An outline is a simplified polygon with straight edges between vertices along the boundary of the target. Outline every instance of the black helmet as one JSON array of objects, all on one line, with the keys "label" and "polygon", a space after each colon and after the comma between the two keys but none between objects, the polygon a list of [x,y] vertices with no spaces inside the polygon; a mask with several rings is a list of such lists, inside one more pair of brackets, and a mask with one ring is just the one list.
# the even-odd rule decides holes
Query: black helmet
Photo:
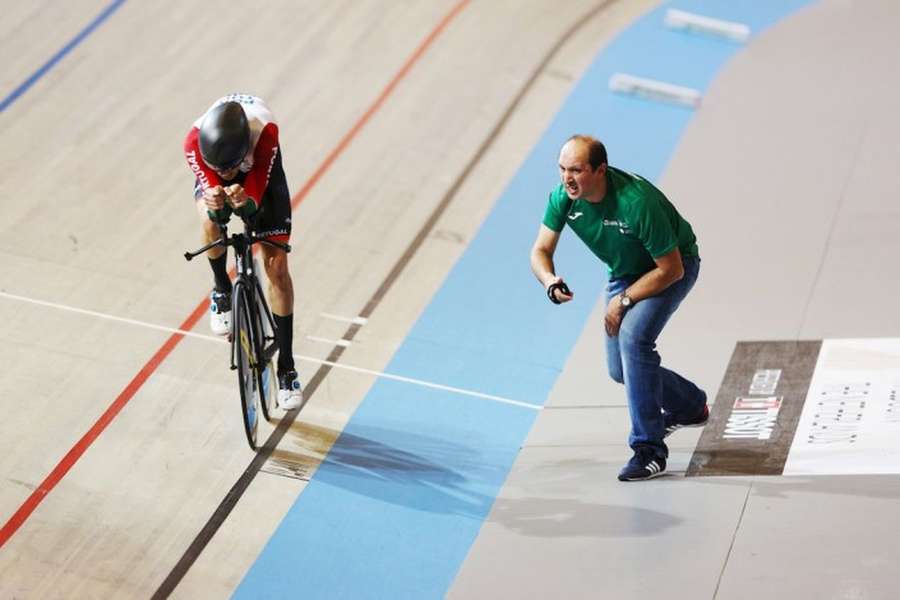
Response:
[{"label": "black helmet", "polygon": [[205,163],[216,170],[227,171],[239,165],[246,155],[250,148],[250,132],[247,118],[239,102],[230,101],[218,105],[211,109],[204,118],[199,129],[199,146],[201,155]]}]

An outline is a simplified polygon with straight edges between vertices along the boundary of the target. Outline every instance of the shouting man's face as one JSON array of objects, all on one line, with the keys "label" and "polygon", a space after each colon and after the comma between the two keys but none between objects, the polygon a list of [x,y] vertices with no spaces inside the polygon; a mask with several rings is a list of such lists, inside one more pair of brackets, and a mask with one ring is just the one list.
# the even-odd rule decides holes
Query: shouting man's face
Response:
[{"label": "shouting man's face", "polygon": [[562,147],[559,158],[559,170],[561,180],[570,199],[582,198],[595,202],[601,200],[605,189],[605,179],[606,165],[602,164],[595,170],[590,166],[588,148],[586,144],[577,140],[571,140]]}]

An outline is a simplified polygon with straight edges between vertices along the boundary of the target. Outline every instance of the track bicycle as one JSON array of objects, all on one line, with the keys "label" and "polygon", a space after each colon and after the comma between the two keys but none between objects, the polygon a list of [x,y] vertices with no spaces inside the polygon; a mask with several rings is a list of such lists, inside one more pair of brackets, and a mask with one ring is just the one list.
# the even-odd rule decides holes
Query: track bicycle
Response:
[{"label": "track bicycle", "polygon": [[251,449],[257,450],[258,415],[260,407],[265,421],[271,421],[270,414],[276,404],[278,389],[277,373],[273,359],[277,346],[275,335],[276,325],[268,305],[258,275],[258,261],[253,257],[252,248],[254,244],[261,243],[290,252],[289,245],[254,236],[246,222],[244,232],[228,235],[227,222],[216,221],[222,235],[219,239],[195,251],[185,252],[184,257],[188,261],[214,247],[233,247],[237,273],[232,292],[232,330],[229,336],[231,347],[230,369],[237,370],[245,434]]}]

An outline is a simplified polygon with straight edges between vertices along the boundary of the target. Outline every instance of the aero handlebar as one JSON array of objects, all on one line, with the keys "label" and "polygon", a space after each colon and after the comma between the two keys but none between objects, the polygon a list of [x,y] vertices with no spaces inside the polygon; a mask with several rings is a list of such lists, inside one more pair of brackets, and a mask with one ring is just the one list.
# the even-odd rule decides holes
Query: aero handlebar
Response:
[{"label": "aero handlebar", "polygon": [[227,230],[227,225],[217,221],[222,237],[194,251],[185,252],[184,257],[188,261],[214,247],[220,247],[237,246],[239,253],[243,246],[251,246],[256,243],[260,243],[283,250],[288,254],[291,250],[291,245],[273,241],[247,233],[243,233],[233,234],[229,237]]}]

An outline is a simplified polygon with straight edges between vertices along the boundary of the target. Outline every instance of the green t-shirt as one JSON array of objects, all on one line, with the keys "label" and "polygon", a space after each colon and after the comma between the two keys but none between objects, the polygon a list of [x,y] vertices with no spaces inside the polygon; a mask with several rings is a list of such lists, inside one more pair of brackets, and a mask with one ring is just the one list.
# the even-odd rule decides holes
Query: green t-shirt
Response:
[{"label": "green t-shirt", "polygon": [[601,203],[592,203],[580,198],[573,201],[567,195],[562,183],[550,195],[542,224],[559,233],[567,223],[595,255],[608,266],[610,277],[640,276],[656,267],[654,259],[669,253],[678,247],[683,257],[699,256],[696,238],[690,225],[659,190],[642,177],[611,167],[607,167],[607,191]]}]

